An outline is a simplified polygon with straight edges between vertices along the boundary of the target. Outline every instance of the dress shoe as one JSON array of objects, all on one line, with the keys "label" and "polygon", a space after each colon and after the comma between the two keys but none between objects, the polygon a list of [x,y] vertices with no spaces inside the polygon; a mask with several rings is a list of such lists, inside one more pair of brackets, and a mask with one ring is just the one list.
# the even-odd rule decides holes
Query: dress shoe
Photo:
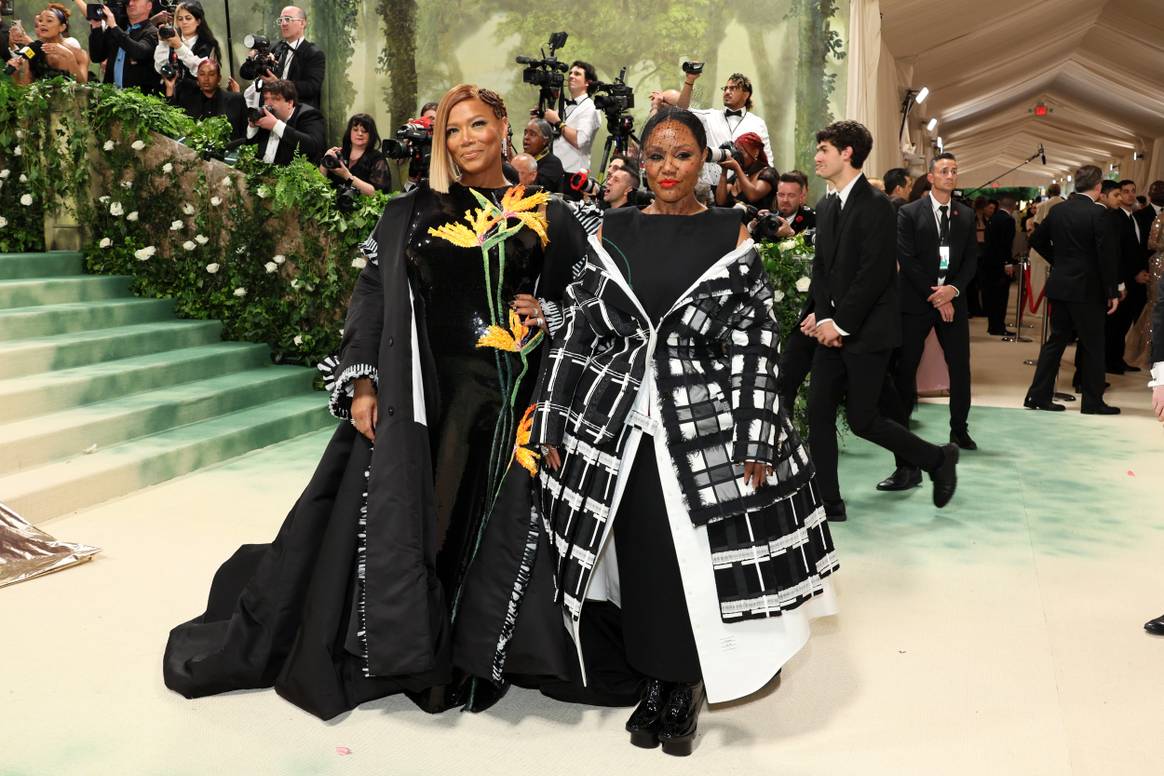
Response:
[{"label": "dress shoe", "polygon": [[1037,402],[1027,396],[1023,403],[1024,407],[1035,410],[1052,411],[1056,412],[1065,411],[1066,407],[1065,405],[1053,402]]},{"label": "dress shoe", "polygon": [[1144,624],[1144,627],[1146,631],[1154,635],[1159,635],[1164,636],[1164,614],[1159,617]]},{"label": "dress shoe", "polygon": [[960,449],[973,451],[978,449],[976,442],[971,438],[966,430],[956,431],[952,430],[950,436],[950,442],[958,446]]},{"label": "dress shoe", "polygon": [[1002,330],[990,330],[988,329],[987,333],[991,336],[1007,336],[1012,337],[1016,336],[1016,332],[1014,331],[1004,329]]},{"label": "dress shoe", "polygon": [[1125,372],[1130,373],[1137,373],[1142,371],[1140,367],[1130,365],[1125,362],[1122,366]]},{"label": "dress shoe", "polygon": [[825,500],[824,505],[827,520],[833,522],[842,522],[847,520],[846,508],[843,500],[831,501]]},{"label": "dress shoe", "polygon": [[630,735],[630,740],[633,745],[643,748],[655,748],[659,745],[658,735],[662,717],[672,685],[656,679],[647,679],[641,695],[641,699],[625,726]]},{"label": "dress shoe", "polygon": [[897,467],[891,476],[879,482],[876,486],[877,491],[905,491],[921,485],[922,479],[920,469],[913,466],[906,465]]},{"label": "dress shoe", "polygon": [[687,756],[691,754],[697,729],[697,720],[704,701],[704,687],[702,681],[691,684],[674,684],[664,709],[658,735],[664,753],[673,756]]},{"label": "dress shoe", "polygon": [[942,462],[936,470],[929,473],[933,484],[933,502],[936,507],[941,508],[948,504],[954,494],[957,483],[956,467],[959,456],[959,447],[953,443],[941,446],[943,457]]},{"label": "dress shoe", "polygon": [[1081,414],[1096,415],[1117,415],[1121,413],[1120,408],[1105,403],[1094,407],[1081,408]]},{"label": "dress shoe", "polygon": [[1120,375],[1125,374],[1125,368],[1120,365],[1110,365],[1106,367],[1105,371],[1110,374],[1115,374]]}]

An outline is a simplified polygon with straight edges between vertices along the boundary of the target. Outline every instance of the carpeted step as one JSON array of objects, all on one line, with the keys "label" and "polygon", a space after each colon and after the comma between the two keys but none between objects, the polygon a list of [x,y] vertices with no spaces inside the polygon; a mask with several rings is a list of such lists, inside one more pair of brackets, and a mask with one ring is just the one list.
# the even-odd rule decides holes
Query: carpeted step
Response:
[{"label": "carpeted step", "polygon": [[312,393],[276,401],[184,426],[85,455],[6,475],[0,477],[0,490],[8,506],[33,522],[38,522],[145,487],[277,442],[334,425],[320,394]]},{"label": "carpeted step", "polygon": [[29,278],[13,280],[0,280],[0,309],[31,307],[79,302],[100,301],[130,297],[129,289],[132,278],[125,276],[80,275],[72,277]]},{"label": "carpeted step", "polygon": [[175,350],[4,380],[0,380],[0,423],[22,418],[28,418],[54,411],[95,403],[121,396],[268,365],[270,352],[264,344],[224,343]]},{"label": "carpeted step", "polygon": [[22,278],[40,278],[52,276],[77,275],[82,274],[82,253],[67,251],[53,251],[38,253],[0,253],[0,280]]},{"label": "carpeted step", "polygon": [[[102,402],[0,425],[0,450],[7,451],[0,459],[0,475],[45,464],[54,460],[79,456],[94,448],[98,450],[177,427],[289,397],[309,394],[314,372],[306,367],[267,366],[121,397]],[[317,392],[316,401],[326,404],[326,395]]]},{"label": "carpeted step", "polygon": [[59,371],[96,363],[221,342],[221,325],[219,321],[171,320],[104,329],[100,329],[5,342],[0,341],[0,377],[9,378],[51,371]]},{"label": "carpeted step", "polygon": [[48,305],[0,310],[0,341],[47,336],[156,321],[173,319],[173,301],[166,300],[126,298],[106,301]]}]

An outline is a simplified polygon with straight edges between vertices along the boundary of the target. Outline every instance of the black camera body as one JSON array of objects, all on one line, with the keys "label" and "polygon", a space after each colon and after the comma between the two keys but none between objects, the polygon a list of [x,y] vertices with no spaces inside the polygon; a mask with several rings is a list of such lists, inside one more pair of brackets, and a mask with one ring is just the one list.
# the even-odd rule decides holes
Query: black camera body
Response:
[{"label": "black camera body", "polygon": [[329,170],[337,170],[340,166],[340,160],[336,154],[332,153],[328,153],[323,156],[322,161],[322,165]]},{"label": "black camera body", "polygon": [[522,73],[522,82],[539,88],[539,98],[538,107],[534,112],[539,118],[543,118],[546,109],[555,107],[555,103],[560,102],[565,82],[565,75],[571,67],[556,57],[557,50],[564,46],[568,38],[568,32],[553,32],[548,40],[549,54],[543,49],[540,57],[516,56],[516,62],[525,66]]},{"label": "black camera body", "polygon": [[270,110],[265,106],[261,106],[257,107],[252,107],[247,109],[247,118],[250,123],[257,123],[265,115],[270,114]]},{"label": "black camera body", "polygon": [[[343,213],[350,213],[356,210],[360,203],[361,192],[349,181],[336,190],[336,206],[339,211]],[[329,157],[324,156],[325,160]]]},{"label": "black camera body", "polygon": [[623,65],[618,76],[610,83],[597,82],[592,86],[593,100],[596,108],[608,114],[621,114],[633,108],[635,104],[633,88],[625,83],[627,67]]},{"label": "black camera body", "polygon": [[161,65],[159,72],[163,79],[167,80],[171,80],[177,77],[177,72],[174,66],[168,61]]},{"label": "black camera body", "polygon": [[167,24],[163,24],[158,27],[158,32],[160,40],[168,40],[178,36],[178,32],[174,26]]},{"label": "black camera body", "polygon": [[777,233],[784,224],[784,219],[777,213],[771,212],[762,217],[758,218],[755,226],[752,231],[753,238],[760,241],[774,241],[780,239]]},{"label": "black camera body", "polygon": [[260,34],[249,34],[244,39],[244,45],[249,49],[253,49],[255,53],[247,57],[240,66],[239,73],[242,78],[249,80],[257,80],[272,73],[278,67],[278,60],[271,48],[271,42],[269,38]]},{"label": "black camera body", "polygon": [[385,139],[382,143],[381,151],[385,157],[398,161],[409,160],[409,176],[413,178],[426,177],[432,150],[433,134],[432,118],[413,118],[396,130],[394,137]]},{"label": "black camera body", "polygon": [[128,20],[124,0],[111,0],[103,3],[89,2],[86,6],[86,19],[89,21],[106,21],[106,16],[105,11],[103,6],[107,6],[112,13],[115,19],[119,24],[124,20]]},{"label": "black camera body", "polygon": [[718,164],[731,159],[742,165],[744,160],[743,151],[733,142],[729,141],[721,144],[718,148],[707,150],[707,161]]},{"label": "black camera body", "polygon": [[697,75],[702,73],[705,65],[705,62],[698,62],[684,61],[682,64],[682,69],[684,73]]}]

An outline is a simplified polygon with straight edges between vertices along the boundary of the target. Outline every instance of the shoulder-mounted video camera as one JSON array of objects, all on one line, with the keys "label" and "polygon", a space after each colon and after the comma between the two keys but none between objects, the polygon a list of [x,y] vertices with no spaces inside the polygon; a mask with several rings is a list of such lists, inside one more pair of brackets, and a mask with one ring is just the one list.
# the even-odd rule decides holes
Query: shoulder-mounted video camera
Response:
[{"label": "shoulder-mounted video camera", "polygon": [[544,48],[540,52],[541,57],[516,56],[516,62],[525,66],[522,73],[523,83],[539,87],[539,101],[536,115],[541,118],[547,108],[553,108],[556,102],[560,101],[566,73],[571,69],[568,64],[557,59],[556,52],[564,46],[568,38],[568,32],[553,32],[548,40],[549,54],[547,55]]}]

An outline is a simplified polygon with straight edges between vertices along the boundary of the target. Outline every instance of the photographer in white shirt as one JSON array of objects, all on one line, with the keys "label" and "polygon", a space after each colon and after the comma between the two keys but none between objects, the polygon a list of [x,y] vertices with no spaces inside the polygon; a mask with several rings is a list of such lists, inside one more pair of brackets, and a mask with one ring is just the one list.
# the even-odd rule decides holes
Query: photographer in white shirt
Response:
[{"label": "photographer in white shirt", "polygon": [[[753,88],[749,79],[741,73],[732,73],[722,88],[723,107],[719,109],[690,109],[699,118],[705,127],[708,149],[715,149],[727,142],[734,142],[737,137],[752,131],[762,139],[765,154],[770,161],[776,160],[772,151],[766,122],[758,115],[751,112]],[[679,108],[689,108],[694,84],[702,72],[685,73],[684,85],[679,94],[678,104]],[[717,184],[722,171],[719,164],[706,163],[700,180],[713,187]]]},{"label": "photographer in white shirt", "polygon": [[574,61],[567,75],[566,86],[570,95],[566,102],[563,117],[555,109],[546,109],[543,118],[558,131],[559,137],[553,142],[553,153],[561,160],[565,173],[572,173],[590,169],[592,144],[600,124],[599,114],[589,94],[590,87],[598,80],[594,66],[584,61]]}]

